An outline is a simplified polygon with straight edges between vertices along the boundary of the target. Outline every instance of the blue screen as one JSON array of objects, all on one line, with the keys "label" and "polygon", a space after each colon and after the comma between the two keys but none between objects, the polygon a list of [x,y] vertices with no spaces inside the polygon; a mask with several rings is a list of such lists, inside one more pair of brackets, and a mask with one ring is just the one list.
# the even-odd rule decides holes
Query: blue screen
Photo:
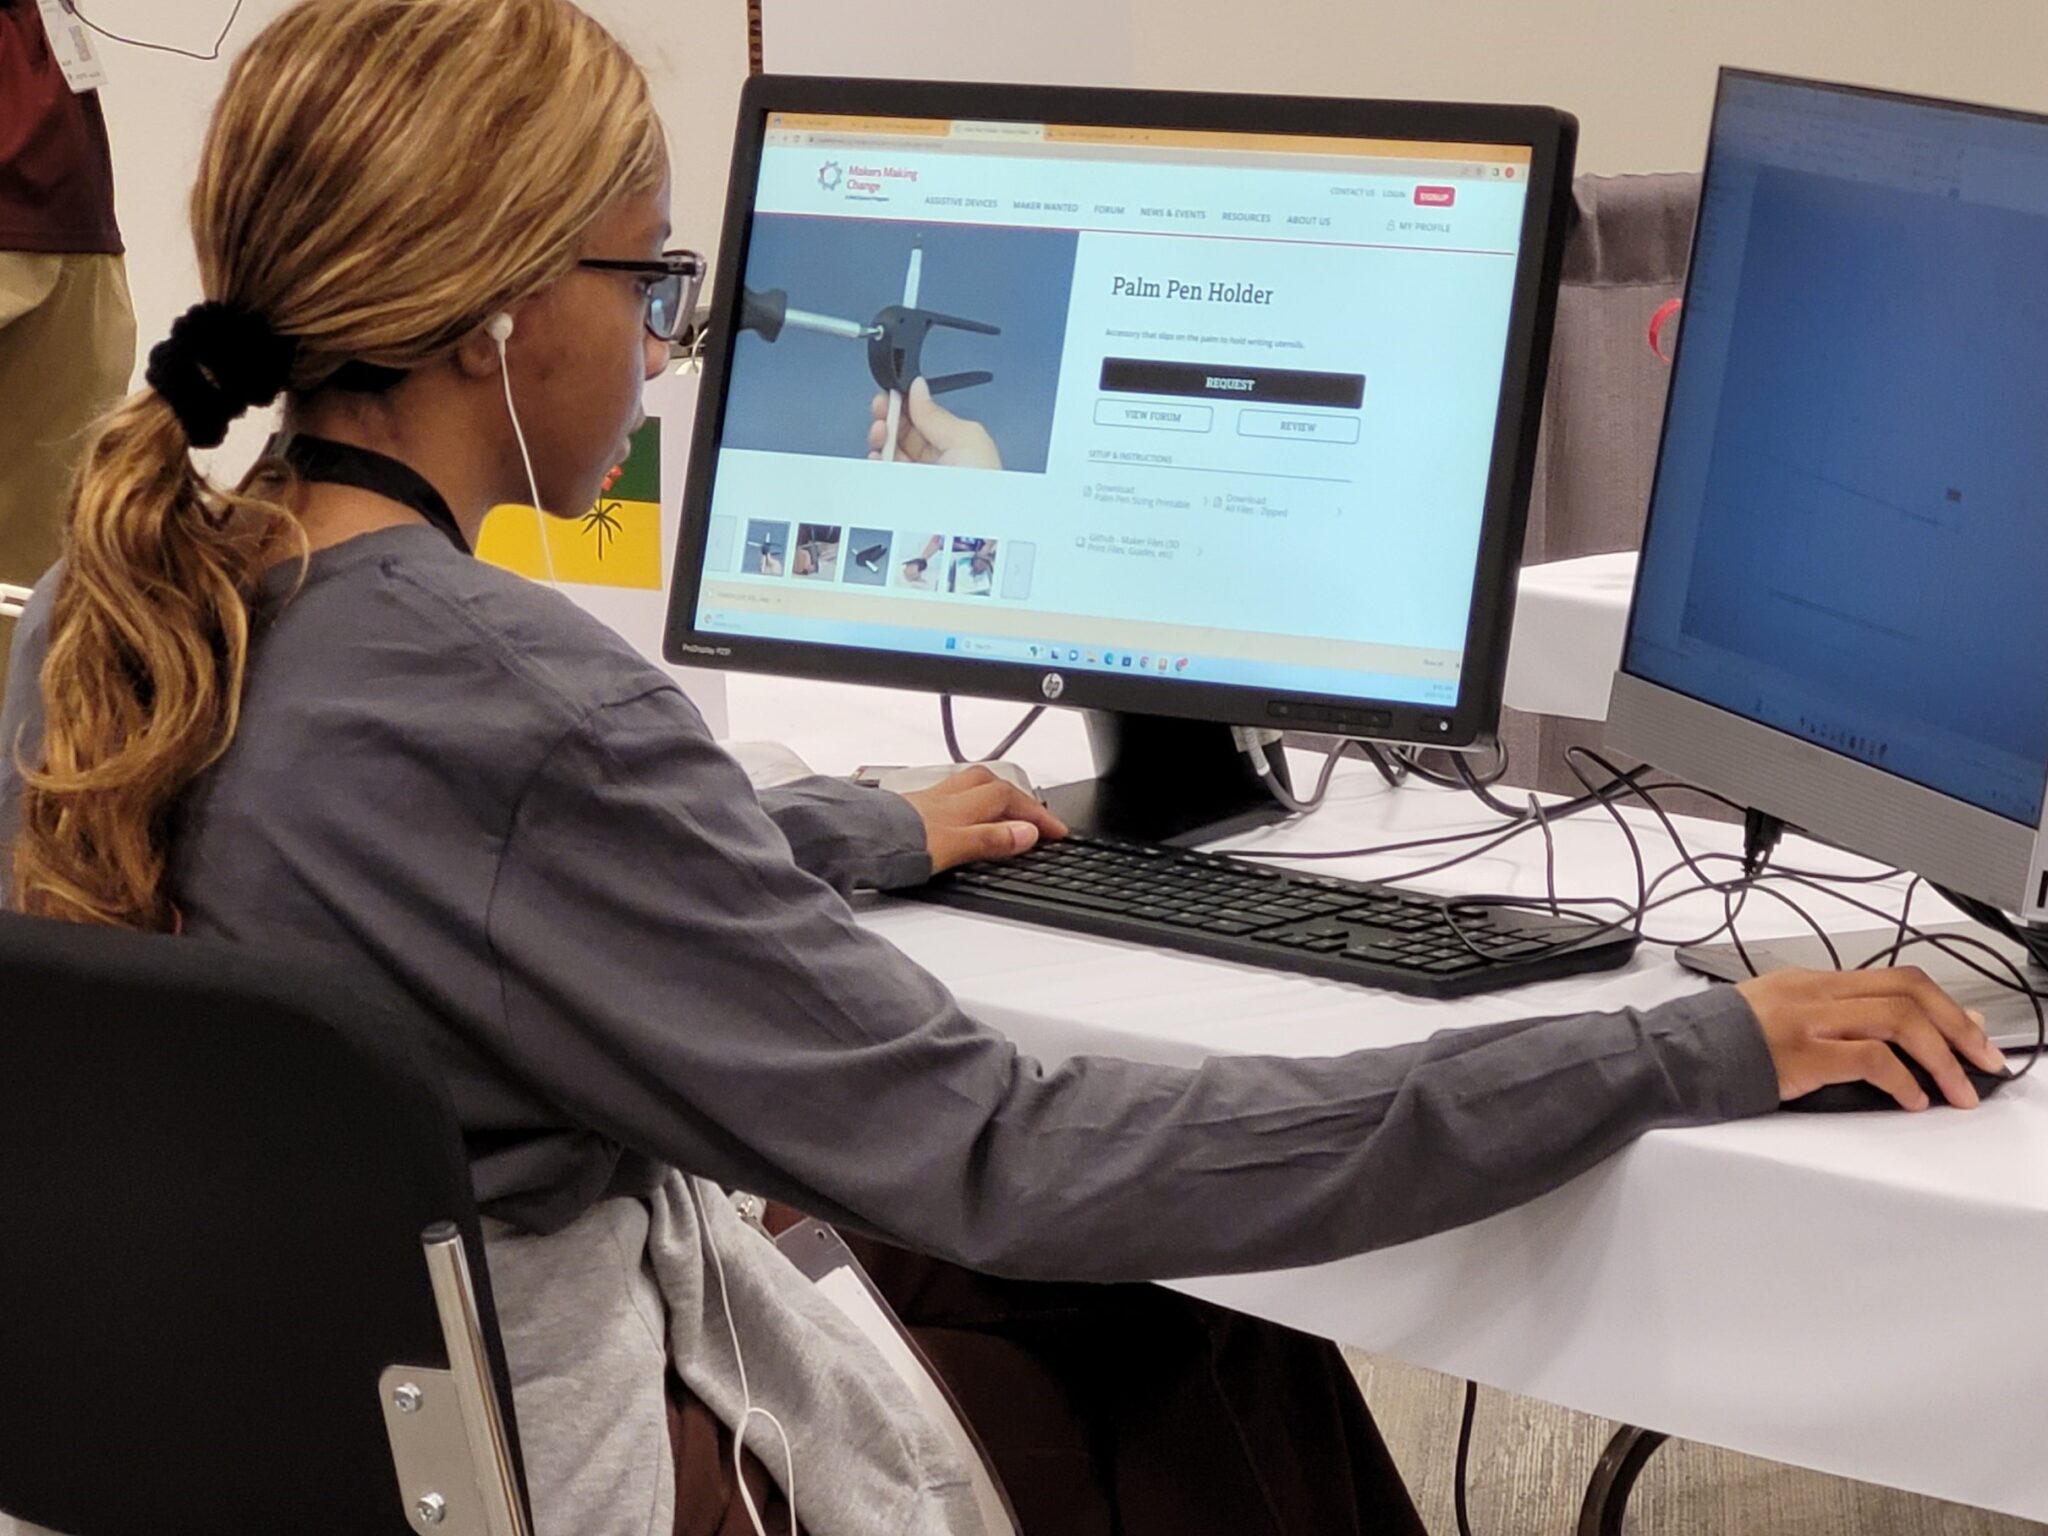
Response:
[{"label": "blue screen", "polygon": [[2048,760],[2048,352],[2048,123],[1958,107],[1730,75],[1717,106],[1680,347],[1624,667],[1632,673],[2030,826],[2039,820]]}]

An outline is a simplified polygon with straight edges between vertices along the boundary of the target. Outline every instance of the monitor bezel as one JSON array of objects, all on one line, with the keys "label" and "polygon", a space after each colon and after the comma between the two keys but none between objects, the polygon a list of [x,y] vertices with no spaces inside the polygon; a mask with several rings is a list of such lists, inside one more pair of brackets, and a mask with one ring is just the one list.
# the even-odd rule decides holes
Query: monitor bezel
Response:
[{"label": "monitor bezel", "polygon": [[[1913,871],[1940,885],[2038,921],[2048,920],[2048,794],[2038,827],[2025,824],[1632,670],[1637,639],[1636,614],[1646,563],[1639,555],[1604,735],[1611,749],[1655,765],[1696,785],[1863,854]],[[2048,125],[2048,115],[1724,65],[1718,73],[1700,184],[1702,207],[1713,178],[1721,117],[1731,82],[1752,82]],[[1675,345],[1639,552],[1649,548],[1665,471],[1669,426],[1686,353],[1686,329],[1681,324]],[[1704,220],[1696,218],[1689,248],[1686,285],[1688,293]]]},{"label": "monitor bezel", "polygon": [[[1551,108],[1087,88],[761,75],[742,90],[665,630],[664,653],[674,663],[1035,702],[1054,697],[1065,706],[1467,747],[1492,739],[1497,726],[1571,198],[1577,120]],[[1528,146],[1531,163],[1457,705],[1453,708],[1168,678],[1149,678],[977,658],[919,655],[697,630],[695,623],[737,310],[768,116],[777,111],[1278,133]],[[1318,718],[1318,711],[1352,711],[1350,721]],[[1384,724],[1357,716],[1384,713]]]}]

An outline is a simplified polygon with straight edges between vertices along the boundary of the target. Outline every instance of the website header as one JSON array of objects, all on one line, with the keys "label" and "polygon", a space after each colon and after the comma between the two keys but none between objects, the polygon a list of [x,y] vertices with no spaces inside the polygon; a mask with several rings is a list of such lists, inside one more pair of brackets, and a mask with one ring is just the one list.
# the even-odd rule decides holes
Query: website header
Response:
[{"label": "website header", "polygon": [[1136,164],[1122,152],[1087,160],[1059,158],[1045,146],[1001,144],[984,153],[953,140],[942,154],[917,138],[896,138],[880,148],[773,141],[764,149],[757,194],[759,212],[1244,239],[1289,240],[1510,254],[1517,248],[1527,193],[1527,179],[1501,163],[1489,168],[1501,174],[1460,174],[1424,163],[1358,161],[1315,168],[1240,160]]}]

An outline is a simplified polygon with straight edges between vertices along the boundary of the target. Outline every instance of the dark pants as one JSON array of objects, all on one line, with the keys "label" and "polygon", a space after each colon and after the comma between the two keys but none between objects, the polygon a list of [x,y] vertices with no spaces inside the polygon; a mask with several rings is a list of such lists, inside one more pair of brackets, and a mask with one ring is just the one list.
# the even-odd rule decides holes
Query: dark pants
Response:
[{"label": "dark pants", "polygon": [[[847,1236],[848,1243],[944,1380],[995,1463],[1027,1536],[1427,1536],[1339,1349],[1330,1343],[1153,1286],[1056,1284],[995,1279],[867,1239]],[[678,1468],[678,1536],[752,1536],[733,1476],[730,1433],[671,1375],[671,1428]],[[748,1483],[771,1534],[788,1529],[787,1507],[753,1450],[779,1457],[779,1442],[756,1429],[745,1458]],[[768,1224],[777,1231],[800,1217],[773,1209]]]}]

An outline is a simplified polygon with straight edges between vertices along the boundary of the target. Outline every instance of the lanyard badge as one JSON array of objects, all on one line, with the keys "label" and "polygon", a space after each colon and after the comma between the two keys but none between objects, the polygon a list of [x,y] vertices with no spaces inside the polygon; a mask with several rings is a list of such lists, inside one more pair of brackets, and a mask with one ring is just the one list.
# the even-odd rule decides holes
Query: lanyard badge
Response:
[{"label": "lanyard badge", "polygon": [[89,33],[63,0],[36,0],[53,55],[71,90],[79,94],[107,84],[104,66],[93,47]]}]

